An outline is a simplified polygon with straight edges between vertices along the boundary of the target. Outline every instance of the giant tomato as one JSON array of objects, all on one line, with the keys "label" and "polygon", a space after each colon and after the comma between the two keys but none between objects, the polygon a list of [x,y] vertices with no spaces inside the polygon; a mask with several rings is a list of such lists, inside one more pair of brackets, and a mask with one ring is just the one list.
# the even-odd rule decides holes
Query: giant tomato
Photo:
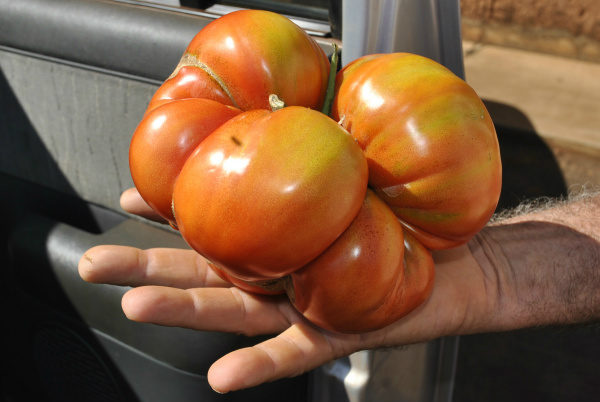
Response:
[{"label": "giant tomato", "polygon": [[[273,295],[285,291],[296,307],[309,321],[332,331],[361,332],[379,329],[415,310],[430,294],[433,284],[434,268],[431,250],[464,244],[487,223],[498,201],[501,182],[499,147],[491,119],[480,99],[468,85],[439,64],[414,54],[370,55],[349,64],[336,77],[332,118],[316,111],[325,101],[329,63],[323,51],[308,35],[284,17],[264,11],[240,11],[221,18],[206,26],[191,42],[176,69],[154,95],[131,143],[130,164],[136,186],[146,201],[174,225],[191,247],[210,260],[217,274],[245,290]],[[272,112],[270,94],[279,96],[289,106]]]}]

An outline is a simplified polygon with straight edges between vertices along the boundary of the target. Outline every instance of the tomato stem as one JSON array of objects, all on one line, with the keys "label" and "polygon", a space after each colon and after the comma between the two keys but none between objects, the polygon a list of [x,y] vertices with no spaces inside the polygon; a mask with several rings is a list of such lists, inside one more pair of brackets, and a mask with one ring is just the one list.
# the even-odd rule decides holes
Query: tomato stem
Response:
[{"label": "tomato stem", "polygon": [[324,114],[329,116],[331,112],[334,97],[335,93],[335,84],[339,57],[337,44],[333,43],[333,53],[331,57],[331,62],[325,97],[324,103],[321,112]]}]

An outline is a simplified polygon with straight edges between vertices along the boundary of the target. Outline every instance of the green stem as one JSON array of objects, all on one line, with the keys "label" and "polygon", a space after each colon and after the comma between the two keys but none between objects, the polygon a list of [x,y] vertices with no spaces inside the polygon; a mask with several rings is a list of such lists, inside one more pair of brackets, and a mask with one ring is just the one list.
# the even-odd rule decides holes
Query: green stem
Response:
[{"label": "green stem", "polygon": [[337,72],[338,61],[339,57],[337,44],[333,43],[333,53],[331,58],[331,62],[324,103],[321,112],[328,116],[330,115],[334,97],[335,93],[335,84]]}]

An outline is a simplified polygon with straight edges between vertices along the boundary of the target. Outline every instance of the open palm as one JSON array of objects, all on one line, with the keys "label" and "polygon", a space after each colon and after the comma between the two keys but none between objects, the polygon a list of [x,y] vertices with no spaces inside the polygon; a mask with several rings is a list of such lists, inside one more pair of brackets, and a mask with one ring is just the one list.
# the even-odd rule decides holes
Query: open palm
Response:
[{"label": "open palm", "polygon": [[[436,254],[436,278],[433,292],[429,300],[408,316],[379,331],[361,334],[339,334],[326,331],[310,323],[299,314],[285,296],[264,296],[249,293],[232,286],[218,277],[203,258],[192,250],[162,249],[142,250],[120,246],[98,246],[87,251],[80,261],[79,268],[80,275],[89,282],[131,286],[136,287],[126,293],[122,301],[122,306],[126,316],[135,321],[207,331],[221,331],[247,335],[278,334],[272,338],[257,345],[231,352],[214,363],[208,373],[209,384],[219,393],[246,388],[280,378],[298,375],[339,357],[346,356],[358,350],[397,346],[426,341],[442,336],[473,331],[474,317],[484,317],[488,296],[482,283],[489,280],[466,246]],[[156,218],[133,189],[124,193],[121,201],[125,210],[152,219]]]}]

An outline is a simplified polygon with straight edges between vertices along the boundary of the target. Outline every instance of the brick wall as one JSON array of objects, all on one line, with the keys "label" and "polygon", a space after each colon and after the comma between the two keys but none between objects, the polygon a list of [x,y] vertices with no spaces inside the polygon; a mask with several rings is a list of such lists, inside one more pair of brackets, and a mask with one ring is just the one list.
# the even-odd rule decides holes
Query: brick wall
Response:
[{"label": "brick wall", "polygon": [[520,48],[597,62],[600,62],[600,0],[461,0],[461,7],[463,23],[463,38],[467,40]]}]

